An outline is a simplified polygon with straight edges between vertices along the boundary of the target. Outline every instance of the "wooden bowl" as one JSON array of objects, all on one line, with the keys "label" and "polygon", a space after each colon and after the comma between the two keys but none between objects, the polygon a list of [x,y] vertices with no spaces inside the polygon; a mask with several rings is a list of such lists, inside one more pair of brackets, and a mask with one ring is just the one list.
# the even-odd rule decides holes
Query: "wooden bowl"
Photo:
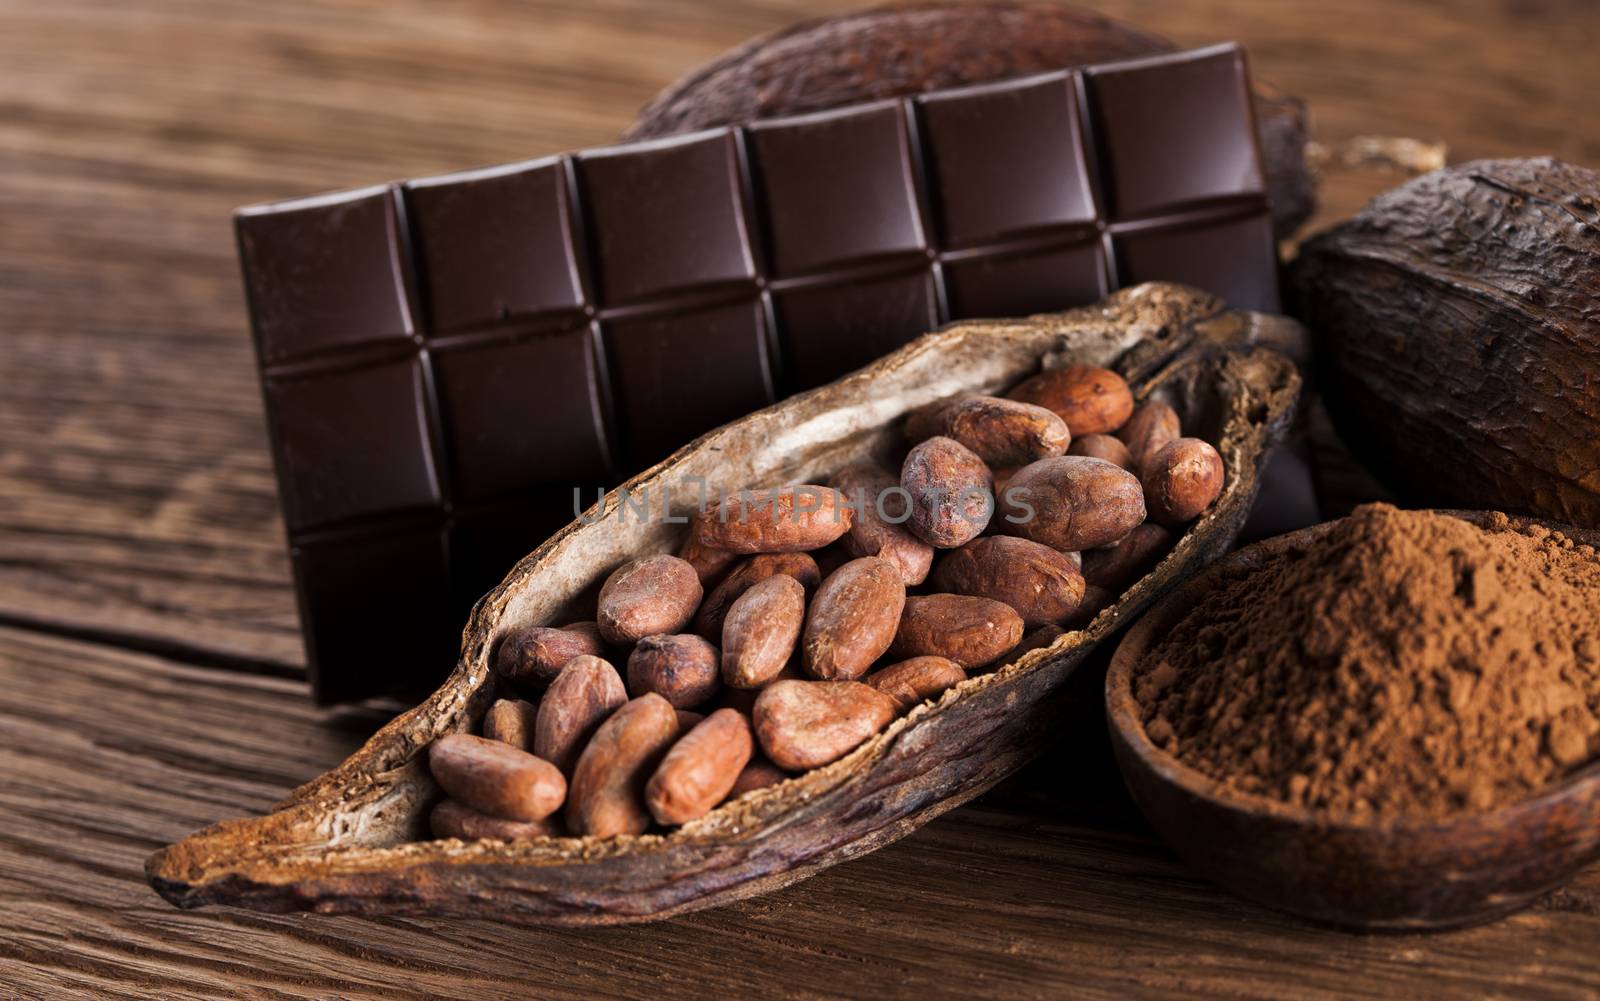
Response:
[{"label": "wooden bowl", "polygon": [[[1273,799],[1231,791],[1155,746],[1146,735],[1132,690],[1134,668],[1169,630],[1213,588],[1219,576],[1257,567],[1278,553],[1314,542],[1332,526],[1321,525],[1252,545],[1218,562],[1163,599],[1126,634],[1113,656],[1106,682],[1106,701],[1114,752],[1129,791],[1147,819],[1173,850],[1208,878],[1243,897],[1280,910],[1351,929],[1399,932],[1446,928],[1484,922],[1513,912],[1562,884],[1600,855],[1600,763],[1593,764],[1530,798],[1492,812],[1426,820],[1361,823],[1317,817]],[[1600,546],[1600,532],[1548,525],[1583,543]],[[1480,525],[1488,520],[1487,512],[1443,512]]]},{"label": "wooden bowl", "polygon": [[[925,337],[855,374],[714,431],[628,483],[530,554],[475,609],[465,630],[459,666],[435,694],[388,725],[341,766],[296,791],[266,817],[224,821],[153,855],[145,869],[152,886],[179,907],[221,903],[263,909],[381,914],[423,912],[560,924],[606,924],[653,919],[777,888],[884,845],[989,788],[1037,754],[1054,736],[1069,677],[1095,647],[1174,582],[1227,551],[1252,505],[1261,460],[1289,422],[1300,385],[1293,365],[1279,352],[1254,345],[1294,339],[1298,326],[1281,318],[1229,311],[1214,297],[1172,285],[1145,285],[1119,293],[1095,307],[1025,320],[960,323]],[[1223,496],[1182,535],[1163,562],[1090,624],[921,705],[841,760],[739,798],[670,833],[608,839],[550,838],[517,842],[434,840],[427,833],[427,812],[441,795],[426,768],[426,748],[438,735],[475,729],[500,687],[490,666],[498,640],[517,627],[592,618],[597,583],[625,560],[677,548],[701,479],[709,490],[816,481],[864,455],[886,460],[905,446],[901,417],[916,407],[961,391],[998,391],[1048,365],[1069,360],[1116,366],[1140,394],[1158,393],[1179,409],[1191,431],[1217,443],[1228,473]],[[650,498],[652,518],[640,518],[621,490]],[[671,522],[658,508],[672,489]]]}]

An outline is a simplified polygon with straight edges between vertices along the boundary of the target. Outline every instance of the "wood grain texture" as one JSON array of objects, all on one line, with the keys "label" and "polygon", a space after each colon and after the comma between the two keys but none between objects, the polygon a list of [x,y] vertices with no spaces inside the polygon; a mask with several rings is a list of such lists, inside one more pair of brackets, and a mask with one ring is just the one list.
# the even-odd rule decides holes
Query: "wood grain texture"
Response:
[{"label": "wood grain texture", "polygon": [[640,998],[744,996],[1003,997],[1244,996],[1290,998],[1545,994],[1577,998],[1600,990],[1591,948],[1600,932],[1600,872],[1532,910],[1497,924],[1446,936],[1356,937],[1321,929],[1236,901],[1196,879],[1144,834],[1109,832],[1078,825],[1069,782],[1082,760],[1047,759],[978,805],[961,809],[896,845],[771,896],[657,925],[561,931],[462,921],[264,915],[234,910],[177,912],[149,892],[138,871],[145,853],[200,824],[242,811],[264,811],[291,786],[349,754],[380,717],[372,712],[328,716],[308,705],[296,683],[189,667],[151,656],[0,627],[0,906],[7,930],[0,938],[0,994],[28,997],[451,997]]},{"label": "wood grain texture", "polygon": [[[238,0],[7,0],[0,4],[0,334],[6,347],[0,366],[0,619],[123,637],[206,662],[248,661],[298,671],[302,660],[229,226],[230,209],[245,203],[515,159],[612,141],[660,86],[748,36],[853,4],[769,0],[427,3],[422,0],[290,0],[265,6]],[[1256,74],[1308,99],[1318,139],[1378,133],[1448,140],[1457,158],[1544,152],[1600,166],[1600,74],[1592,57],[1600,26],[1588,0],[1290,3],[1273,0],[1109,0],[1098,7],[1192,45],[1236,37],[1249,46]],[[1322,220],[1343,218],[1397,176],[1343,172],[1328,178]]]},{"label": "wood grain texture", "polygon": [[[151,850],[207,822],[258,809],[340,760],[377,724],[370,712],[327,716],[309,708],[299,683],[197,664],[295,674],[302,661],[227,215],[246,203],[608,143],[663,84],[751,35],[854,4],[792,0],[535,0],[282,0],[0,0],[0,623],[0,681],[0,996],[650,996],[697,992],[1115,997],[1135,992],[1272,996],[1595,994],[1600,876],[1498,925],[1440,937],[1362,939],[1327,933],[1231,900],[1197,881],[1142,837],[1100,832],[1068,821],[1105,818],[1115,782],[1079,749],[888,849],[775,896],[651,928],[541,933],[474,923],[173,912],[144,886],[139,865]],[[1275,0],[1106,0],[1096,6],[1193,45],[1234,37],[1249,46],[1257,75],[1308,99],[1319,140],[1380,133],[1448,141],[1456,158],[1544,153],[1600,167],[1599,18],[1589,0],[1345,0],[1321,4]],[[1347,172],[1328,176],[1322,220],[1342,219],[1397,175]]]}]

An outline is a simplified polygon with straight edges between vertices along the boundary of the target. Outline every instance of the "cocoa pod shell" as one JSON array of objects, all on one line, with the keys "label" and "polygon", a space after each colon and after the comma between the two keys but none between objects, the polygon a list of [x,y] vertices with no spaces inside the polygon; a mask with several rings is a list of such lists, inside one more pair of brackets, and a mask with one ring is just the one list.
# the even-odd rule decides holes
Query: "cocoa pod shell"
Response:
[{"label": "cocoa pod shell", "polygon": [[[824,110],[844,105],[1172,51],[1179,48],[1165,38],[1083,8],[1046,3],[966,2],[910,4],[875,8],[800,23],[750,41],[676,81],[644,108],[623,138],[641,140],[719,126]],[[1277,237],[1287,238],[1313,214],[1317,203],[1317,182],[1304,156],[1309,133],[1304,102],[1257,82],[1253,101]]]},{"label": "cocoa pod shell", "polygon": [[1545,158],[1471,162],[1425,175],[1375,199],[1355,217],[1304,244],[1290,274],[1296,309],[1313,330],[1319,380],[1336,427],[1351,451],[1403,500],[1414,505],[1506,510],[1588,527],[1600,526],[1600,241],[1600,172]]},{"label": "cocoa pod shell", "polygon": [[1270,348],[1245,347],[1288,320],[1227,310],[1212,296],[1168,284],[1130,288],[1091,308],[1015,321],[956,323],[834,383],[716,430],[627,485],[633,495],[703,476],[711,488],[822,480],[854,460],[887,461],[902,441],[898,419],[912,409],[956,392],[1000,393],[1045,365],[1084,362],[1115,367],[1142,397],[1158,389],[1179,408],[1189,432],[1215,442],[1228,470],[1223,495],[1177,541],[1170,557],[1127,591],[1093,623],[955,686],[934,703],[917,706],[838,761],[745,794],[668,833],[606,840],[572,837],[510,843],[428,840],[427,815],[440,794],[426,770],[426,749],[439,735],[472,730],[505,686],[489,667],[496,642],[515,628],[579,619],[607,569],[644,555],[677,551],[686,525],[624,515],[618,493],[601,500],[593,524],[570,524],[521,561],[475,608],[465,630],[458,668],[433,695],[383,728],[343,764],[297,790],[268,815],[223,821],[157,853],[146,864],[146,877],[165,898],[183,907],[223,904],[273,911],[380,914],[427,913],[564,925],[614,924],[654,919],[774,890],[897,839],[996,784],[1045,749],[1072,694],[1071,676],[1093,650],[1177,581],[1228,550],[1249,509],[1262,456],[1287,428],[1300,385],[1292,363]]}]

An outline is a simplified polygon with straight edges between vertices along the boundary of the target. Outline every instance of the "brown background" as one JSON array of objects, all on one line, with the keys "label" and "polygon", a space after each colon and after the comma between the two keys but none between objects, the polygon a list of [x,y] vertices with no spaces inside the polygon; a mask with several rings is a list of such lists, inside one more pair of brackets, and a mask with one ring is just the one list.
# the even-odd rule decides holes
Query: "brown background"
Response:
[{"label": "brown background", "polygon": [[[575,2],[0,0],[0,994],[124,993],[139,996],[662,996],[694,992],[1041,997],[1149,992],[1295,995],[1545,993],[1589,996],[1600,989],[1600,873],[1507,922],[1446,936],[1362,938],[1322,931],[1233,900],[1191,877],[1101,795],[1099,763],[1051,758],[979,805],[960,810],[894,847],[772,897],[648,928],[559,933],[472,923],[172,911],[145,888],[139,868],[146,853],[204,823],[259,809],[352,751],[387,708],[313,711],[298,680],[303,663],[228,224],[240,204],[609,143],[646,99],[680,73],[750,35],[848,4],[666,0]],[[1589,1],[1123,0],[1098,5],[1189,44],[1238,38],[1250,47],[1256,74],[1310,100],[1319,140],[1380,133],[1448,141],[1454,158],[1545,153],[1600,167],[1600,13]],[[1370,172],[1330,176],[1323,221],[1344,216],[1398,177]]]}]

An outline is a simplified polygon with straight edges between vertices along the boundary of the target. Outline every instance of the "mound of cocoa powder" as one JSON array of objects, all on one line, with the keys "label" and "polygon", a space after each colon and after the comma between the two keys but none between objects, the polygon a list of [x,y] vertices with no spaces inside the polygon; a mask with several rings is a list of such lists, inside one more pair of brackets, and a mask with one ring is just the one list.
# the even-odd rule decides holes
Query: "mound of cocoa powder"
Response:
[{"label": "mound of cocoa powder", "polygon": [[1386,818],[1431,817],[1496,808],[1524,798],[1600,757],[1600,559],[1593,548],[1537,526],[1517,528],[1501,514],[1485,529],[1448,516],[1373,505],[1360,508],[1315,544],[1283,552],[1258,568],[1226,575],[1138,667],[1133,686],[1149,737],[1184,763],[1232,788],[1326,813]]}]

